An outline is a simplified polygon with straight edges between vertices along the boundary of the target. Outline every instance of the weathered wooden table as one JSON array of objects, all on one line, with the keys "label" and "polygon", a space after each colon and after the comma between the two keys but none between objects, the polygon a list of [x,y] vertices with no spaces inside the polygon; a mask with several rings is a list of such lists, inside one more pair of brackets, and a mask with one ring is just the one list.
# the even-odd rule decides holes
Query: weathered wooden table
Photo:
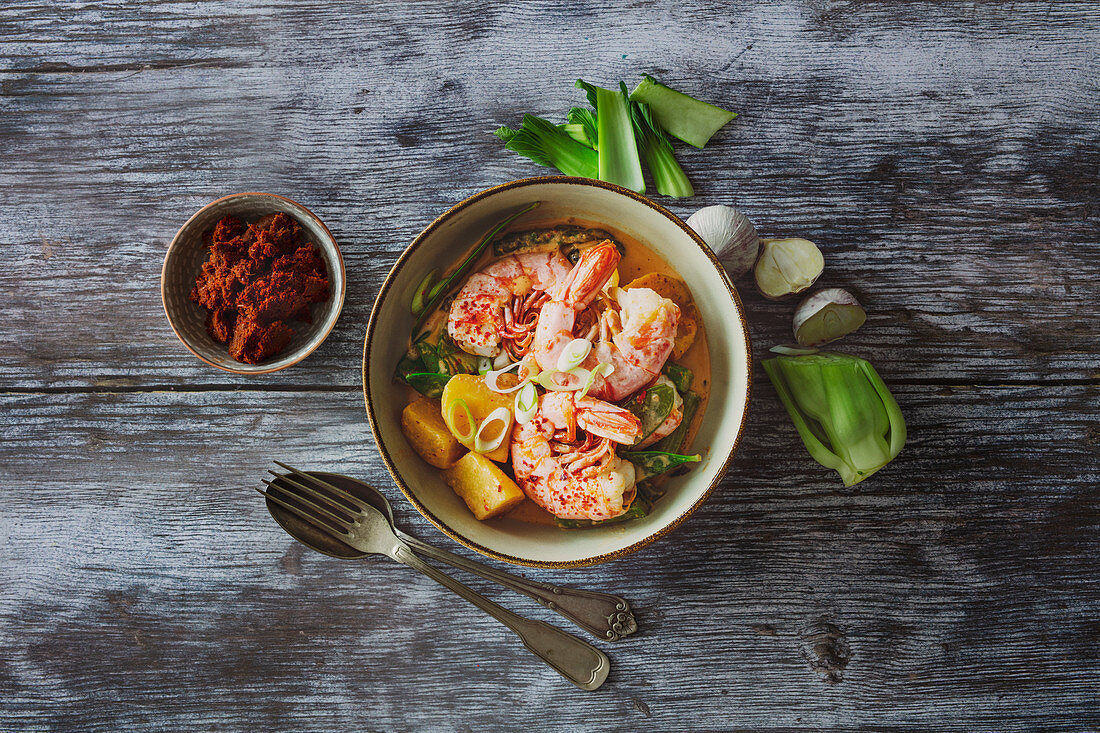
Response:
[{"label": "weathered wooden table", "polygon": [[[1096,730],[1100,725],[1100,485],[1097,328],[1100,258],[1100,13],[1095,3],[735,3],[267,3],[235,2],[6,3],[0,14],[0,304],[0,730],[575,730],[774,729]],[[401,248],[440,211],[486,186],[546,171],[504,151],[488,131],[529,111],[553,117],[581,100],[573,79],[633,83],[643,71],[743,113],[708,149],[680,156],[700,195],[687,203],[659,199],[684,217],[705,203],[735,203],[768,235],[803,235],[821,244],[829,264],[821,284],[852,288],[871,318],[842,348],[872,358],[908,416],[911,441],[894,465],[851,490],[809,459],[759,371],[747,438],[720,492],[675,535],[617,563],[573,572],[529,571],[534,577],[620,592],[634,603],[643,631],[608,650],[614,669],[603,690],[583,694],[531,657],[504,630],[428,580],[385,560],[347,564],[308,552],[280,531],[252,491],[272,458],[359,475],[392,489],[363,414],[358,366],[365,323],[379,285]],[[164,249],[179,224],[208,200],[241,189],[280,192],[315,209],[341,241],[350,279],[342,320],[324,345],[299,367],[261,378],[237,378],[201,364],[176,341],[163,316],[157,285]],[[744,285],[757,358],[787,335],[792,304],[766,302]],[[416,534],[455,548],[400,499],[398,518]],[[553,613],[474,581],[519,611],[556,622]]]}]

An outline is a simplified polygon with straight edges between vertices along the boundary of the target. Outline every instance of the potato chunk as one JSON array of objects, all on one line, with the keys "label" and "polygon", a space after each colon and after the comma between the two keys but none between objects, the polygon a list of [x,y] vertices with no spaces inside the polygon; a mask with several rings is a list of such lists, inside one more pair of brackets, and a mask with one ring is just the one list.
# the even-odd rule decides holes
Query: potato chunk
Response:
[{"label": "potato chunk", "polygon": [[478,520],[483,520],[497,517],[507,512],[524,500],[525,496],[522,490],[494,463],[482,454],[471,452],[465,455],[450,468],[443,472],[444,479],[464,501]]},{"label": "potato chunk", "polygon": [[402,431],[413,448],[426,462],[435,467],[445,469],[451,467],[466,451],[449,430],[441,415],[440,401],[425,397],[421,397],[405,407],[402,413],[401,424]]},{"label": "potato chunk", "polygon": [[[475,430],[490,413],[501,407],[508,408],[510,417],[513,404],[513,395],[494,392],[487,387],[482,375],[459,374],[453,377],[446,384],[441,399],[443,419],[451,431],[466,448],[473,450],[474,441],[472,436],[466,441],[460,436],[469,433],[466,414],[460,407],[454,406],[454,401],[458,399],[464,400],[475,422]],[[508,458],[512,421],[511,416],[506,429],[505,438],[498,448],[485,454],[489,458],[498,462],[505,462]]]},{"label": "potato chunk", "polygon": [[672,301],[679,307],[681,314],[673,349],[670,359],[676,360],[682,357],[693,344],[698,328],[699,316],[690,291],[685,283],[673,277],[658,273],[650,273],[639,277],[627,284],[623,289],[647,288]]}]

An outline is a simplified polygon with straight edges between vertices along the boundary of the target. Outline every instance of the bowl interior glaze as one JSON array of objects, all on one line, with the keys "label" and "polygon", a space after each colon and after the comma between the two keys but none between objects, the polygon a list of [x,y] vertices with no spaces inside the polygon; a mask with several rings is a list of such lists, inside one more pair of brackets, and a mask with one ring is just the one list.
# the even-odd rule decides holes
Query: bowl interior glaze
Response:
[{"label": "bowl interior glaze", "polygon": [[[535,566],[570,567],[594,564],[624,555],[669,532],[701,504],[721,479],[736,449],[746,420],[750,381],[748,329],[737,293],[712,253],[682,221],[648,199],[611,184],[582,179],[548,177],[522,180],[487,190],[455,206],[425,229],[399,259],[379,293],[368,327],[363,362],[365,399],[377,445],[400,488],[421,513],[452,538],[486,555],[517,564]],[[640,520],[584,530],[567,530],[506,519],[484,522],[476,520],[459,497],[444,483],[438,470],[423,462],[407,443],[400,429],[400,414],[407,401],[406,391],[393,382],[393,372],[405,349],[414,323],[408,307],[416,287],[428,271],[458,261],[497,221],[535,199],[542,204],[514,224],[572,216],[599,223],[641,241],[666,260],[690,286],[705,324],[711,360],[712,383],[709,402],[693,448],[704,456],[687,474],[669,479],[665,496],[656,503],[651,514]]]}]

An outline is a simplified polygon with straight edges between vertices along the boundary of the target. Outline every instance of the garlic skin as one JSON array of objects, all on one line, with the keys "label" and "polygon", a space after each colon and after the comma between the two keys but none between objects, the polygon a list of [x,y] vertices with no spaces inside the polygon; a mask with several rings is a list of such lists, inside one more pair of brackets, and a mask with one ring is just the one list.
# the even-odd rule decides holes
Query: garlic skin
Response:
[{"label": "garlic skin", "polygon": [[856,298],[849,292],[839,288],[832,288],[819,291],[807,297],[796,310],[793,320],[793,332],[798,344],[805,347],[814,347],[835,341],[853,332],[863,325],[866,320],[866,314]]},{"label": "garlic skin", "polygon": [[702,238],[722,262],[732,280],[736,280],[748,272],[756,261],[759,252],[760,240],[754,227],[747,217],[735,208],[723,205],[714,205],[702,208],[689,217],[686,223]]},{"label": "garlic skin", "polygon": [[761,294],[768,299],[777,300],[802,292],[812,286],[824,270],[824,257],[815,244],[806,239],[792,238],[790,239],[761,239],[762,251],[755,265],[754,274],[756,285]]}]

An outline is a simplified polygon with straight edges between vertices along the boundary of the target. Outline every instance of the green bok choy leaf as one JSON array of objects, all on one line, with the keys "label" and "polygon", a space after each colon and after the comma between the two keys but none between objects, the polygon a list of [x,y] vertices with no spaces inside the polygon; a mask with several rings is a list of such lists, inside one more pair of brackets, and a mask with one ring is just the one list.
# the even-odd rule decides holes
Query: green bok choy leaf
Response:
[{"label": "green bok choy leaf", "polygon": [[764,369],[779,395],[808,451],[817,462],[838,472],[846,486],[851,486],[865,479],[889,463],[901,450],[906,440],[905,422],[895,399],[869,362],[860,358],[838,353],[821,352],[802,356],[781,356],[763,361]]},{"label": "green bok choy leaf", "polygon": [[590,178],[597,178],[599,174],[599,160],[596,151],[576,140],[567,133],[549,121],[530,114],[525,114],[519,131],[502,126],[493,133],[506,143],[505,147],[544,166],[556,168],[566,175]]}]

